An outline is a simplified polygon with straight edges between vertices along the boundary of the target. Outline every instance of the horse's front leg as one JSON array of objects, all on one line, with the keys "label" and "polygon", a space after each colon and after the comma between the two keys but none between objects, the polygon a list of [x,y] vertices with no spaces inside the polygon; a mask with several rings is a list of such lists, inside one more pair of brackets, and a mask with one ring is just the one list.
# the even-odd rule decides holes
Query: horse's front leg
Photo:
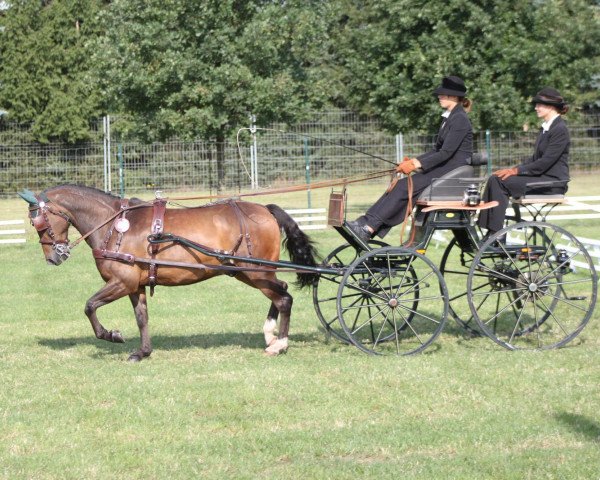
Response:
[{"label": "horse's front leg", "polygon": [[90,322],[94,331],[96,338],[116,343],[124,343],[124,339],[118,330],[106,330],[99,321],[96,314],[97,309],[118,299],[121,298],[129,293],[121,283],[108,283],[87,301],[84,311]]},{"label": "horse's front leg", "polygon": [[137,292],[129,295],[135,314],[136,320],[140,333],[141,344],[140,349],[129,356],[128,360],[132,362],[139,362],[144,358],[150,356],[152,352],[152,348],[151,341],[148,330],[148,319],[147,300],[145,288],[141,287]]}]

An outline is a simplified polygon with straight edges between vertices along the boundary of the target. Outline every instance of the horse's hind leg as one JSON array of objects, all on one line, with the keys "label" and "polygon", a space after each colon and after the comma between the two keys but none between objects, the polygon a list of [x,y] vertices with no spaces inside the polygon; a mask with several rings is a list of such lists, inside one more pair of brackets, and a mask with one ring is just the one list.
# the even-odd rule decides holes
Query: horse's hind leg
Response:
[{"label": "horse's hind leg", "polygon": [[287,291],[287,283],[278,281],[269,282],[272,286],[274,282],[276,286],[265,287],[259,286],[260,290],[273,302],[269,314],[275,309],[279,312],[280,324],[277,339],[270,342],[265,350],[266,355],[276,355],[287,352],[288,346],[288,339],[291,310],[293,302],[293,298]]},{"label": "horse's hind leg", "polygon": [[[268,313],[267,318],[263,327],[263,331],[267,347],[272,346],[277,339],[274,333],[277,325],[277,321],[279,313],[278,309],[274,302],[272,302]],[[287,284],[284,282],[280,282],[284,290],[287,291]],[[288,322],[289,324],[289,317]]]},{"label": "horse's hind leg", "polygon": [[99,321],[96,314],[96,310],[102,306],[110,303],[128,294],[124,286],[119,283],[108,283],[87,301],[84,311],[90,322],[97,338],[116,343],[124,343],[124,339],[118,330],[106,330]]},{"label": "horse's hind leg", "polygon": [[[288,347],[288,338],[290,315],[293,301],[292,297],[287,291],[287,284],[277,279],[274,274],[268,274],[252,272],[245,272],[235,277],[239,280],[253,287],[258,289],[267,297],[272,301],[271,305],[265,325],[263,329],[268,346],[264,352],[269,355],[275,355],[285,352]],[[276,340],[273,333],[275,329],[277,317],[279,313],[280,323],[278,335]]]},{"label": "horse's hind leg", "polygon": [[128,360],[132,362],[139,362],[144,358],[150,356],[152,352],[152,348],[151,341],[148,330],[148,319],[147,300],[145,288],[141,287],[137,292],[129,295],[130,300],[134,309],[136,320],[140,333],[141,344],[140,349],[129,356]]},{"label": "horse's hind leg", "polygon": [[275,342],[277,338],[274,333],[276,328],[279,312],[276,306],[272,302],[269,311],[263,327],[263,331],[266,345],[269,346]]}]

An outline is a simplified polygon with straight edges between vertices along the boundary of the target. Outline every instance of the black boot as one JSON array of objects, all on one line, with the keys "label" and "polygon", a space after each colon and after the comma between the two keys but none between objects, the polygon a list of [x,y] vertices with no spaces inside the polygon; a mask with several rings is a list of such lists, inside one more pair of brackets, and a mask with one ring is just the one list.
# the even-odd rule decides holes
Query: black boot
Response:
[{"label": "black boot", "polygon": [[362,225],[359,221],[348,221],[346,223],[348,227],[363,243],[367,244],[369,240],[370,240],[372,236],[372,232],[368,228],[366,225]]}]

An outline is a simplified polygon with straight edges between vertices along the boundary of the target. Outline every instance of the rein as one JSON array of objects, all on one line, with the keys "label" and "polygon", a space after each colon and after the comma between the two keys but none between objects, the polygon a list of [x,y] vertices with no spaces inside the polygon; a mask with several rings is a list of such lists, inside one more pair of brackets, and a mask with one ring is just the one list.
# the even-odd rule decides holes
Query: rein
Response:
[{"label": "rein", "polygon": [[[55,210],[49,206],[50,200],[36,196],[37,205],[30,208],[30,219],[32,224],[38,232],[47,232],[51,241],[40,239],[40,243],[50,245],[64,261],[70,256],[70,250],[74,248],[110,222],[129,211],[140,208],[146,208],[154,205],[154,201],[148,201],[132,206],[122,203],[118,210],[93,228],[71,243],[68,238],[68,229],[66,239],[62,240],[56,239],[47,215],[48,212],[64,219],[70,225],[74,225],[70,217],[64,212]],[[379,178],[390,175],[394,170],[383,170],[363,175],[346,177],[342,178],[282,188],[269,189],[257,192],[238,194],[236,198],[268,195],[331,187],[362,182]],[[165,265],[178,266],[170,262],[164,262],[153,259],[146,259],[116,252],[108,252],[102,248],[103,258],[116,260],[128,263],[150,263],[156,265]],[[265,271],[272,269],[269,267],[259,267],[247,268],[230,265],[180,264],[184,267],[198,266],[195,268],[215,269],[229,271]],[[160,199],[165,202],[172,201],[202,199],[215,199],[232,198],[231,195],[210,195],[206,196],[172,197]],[[40,215],[32,216],[36,210],[40,210]],[[299,268],[292,268],[289,272],[297,272]],[[410,186],[412,192],[412,182],[409,177]]]},{"label": "rein", "polygon": [[101,228],[110,222],[114,220],[125,212],[135,209],[139,208],[152,206],[152,202],[145,202],[138,205],[123,207],[118,211],[114,214],[88,232],[83,235],[75,241],[69,244],[69,248],[73,248],[86,239]]},{"label": "rein", "polygon": [[[331,180],[327,180],[308,184],[304,184],[287,187],[268,189],[257,192],[241,193],[234,196],[238,198],[259,196],[301,191],[345,185],[367,181],[387,176],[394,171],[394,169],[378,171],[368,174],[359,176],[354,176]],[[178,201],[187,200],[223,198],[231,198],[231,195],[208,195],[206,196],[172,197],[167,197],[168,200]]]},{"label": "rein", "polygon": [[[324,181],[314,183],[309,185],[305,184],[284,188],[264,190],[260,192],[254,192],[236,195],[237,198],[258,196],[306,190],[311,189],[325,188],[335,186],[352,184],[379,178],[389,175],[393,170],[383,170],[364,175]],[[132,206],[123,206],[115,213],[76,240],[70,243],[66,241],[63,243],[68,243],[67,248],[72,249],[108,223],[114,220],[125,212],[138,208],[149,207],[153,205],[153,201],[146,202]],[[168,197],[163,200],[170,201],[195,200],[203,199],[224,198],[231,198],[231,195],[210,195],[208,196]],[[66,214],[63,215],[71,225],[72,223]]]},{"label": "rein", "polygon": [[406,226],[409,218],[413,217],[413,188],[414,190],[412,175],[407,175],[407,190],[408,200],[406,208],[405,216],[403,221],[400,233],[400,244],[403,246],[411,246],[414,240],[416,228],[411,228],[410,237],[406,244],[403,243],[404,235]]}]

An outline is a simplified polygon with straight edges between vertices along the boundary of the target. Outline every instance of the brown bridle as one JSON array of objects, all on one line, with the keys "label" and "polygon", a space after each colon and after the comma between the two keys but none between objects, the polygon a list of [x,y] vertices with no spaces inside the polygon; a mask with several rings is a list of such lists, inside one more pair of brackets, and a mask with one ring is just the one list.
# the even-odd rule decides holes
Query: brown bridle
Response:
[{"label": "brown bridle", "polygon": [[63,240],[57,239],[49,220],[48,214],[58,216],[64,219],[69,226],[74,224],[65,212],[52,208],[49,204],[52,202],[46,198],[35,195],[37,203],[33,204],[30,200],[29,216],[31,223],[40,235],[40,243],[43,245],[51,245],[54,251],[58,254],[62,261],[68,260],[72,249],[95,232],[125,212],[130,210],[152,206],[152,202],[146,202],[133,206],[122,203],[121,208],[112,215],[92,229],[71,243],[68,238],[68,229],[66,238]]},{"label": "brown bridle", "polygon": [[64,219],[68,225],[72,224],[71,220],[67,214],[63,212],[55,210],[48,205],[48,202],[36,197],[38,201],[37,205],[33,206],[29,208],[29,217],[32,225],[39,234],[41,245],[51,245],[53,249],[61,259],[63,261],[67,260],[70,255],[70,248],[68,236],[68,226],[67,229],[67,235],[65,239],[57,239],[49,219],[48,214],[58,216]]}]

